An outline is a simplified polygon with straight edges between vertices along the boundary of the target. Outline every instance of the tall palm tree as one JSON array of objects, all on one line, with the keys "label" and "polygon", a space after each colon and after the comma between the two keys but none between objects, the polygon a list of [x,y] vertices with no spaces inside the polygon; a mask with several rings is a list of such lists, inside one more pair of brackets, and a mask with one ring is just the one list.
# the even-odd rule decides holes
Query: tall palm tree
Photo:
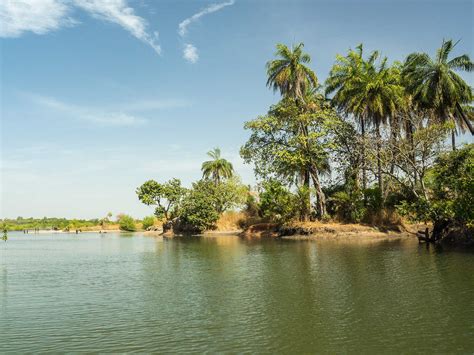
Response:
[{"label": "tall palm tree", "polygon": [[[469,118],[465,113],[463,108],[463,104],[469,104],[473,101],[472,89],[455,71],[462,71],[471,72],[474,68],[474,64],[467,54],[461,55],[449,60],[449,56],[457,44],[450,40],[443,40],[442,46],[438,49],[434,58],[425,53],[412,53],[406,58],[403,74],[404,79],[407,84],[406,88],[421,105],[434,111],[440,121],[445,121],[452,120],[461,131],[465,131],[466,126],[474,136],[474,130]],[[455,143],[456,128],[452,132],[452,145],[454,151]]]},{"label": "tall palm tree", "polygon": [[230,162],[223,158],[221,158],[221,152],[219,148],[215,148],[206,154],[213,159],[208,161],[203,162],[201,169],[203,173],[203,178],[207,179],[211,178],[217,186],[223,179],[232,177],[234,172],[233,166]]},{"label": "tall palm tree", "polygon": [[[334,106],[346,113],[354,115],[360,125],[362,138],[365,138],[366,118],[363,112],[356,112],[351,102],[352,98],[352,88],[358,85],[365,72],[369,70],[373,65],[378,55],[378,51],[373,51],[366,61],[363,57],[363,45],[362,43],[357,46],[355,50],[350,50],[346,56],[336,55],[336,61],[331,70],[328,78],[325,84],[326,88],[325,93],[327,94],[335,93],[331,100]],[[367,182],[365,164],[365,153],[363,150],[362,155],[362,185],[365,190],[367,186]]]},{"label": "tall palm tree", "polygon": [[399,108],[403,106],[403,87],[401,87],[397,69],[387,66],[387,58],[383,58],[377,65],[379,53],[375,51],[369,57],[367,61],[362,58],[362,45],[358,45],[357,51],[350,51],[346,57],[339,57],[338,62],[333,68],[327,83],[327,93],[337,91],[333,99],[336,105],[347,113],[351,113],[360,120],[362,133],[365,134],[365,124],[372,124],[375,128],[377,151],[377,175],[379,188],[382,196],[384,190],[380,155],[381,145],[381,126],[390,121],[395,122],[394,118]]},{"label": "tall palm tree", "polygon": [[371,64],[366,68],[357,82],[349,88],[347,94],[350,99],[348,105],[352,112],[355,112],[375,127],[377,150],[377,175],[379,188],[381,196],[383,196],[384,187],[383,182],[380,151],[381,151],[381,126],[387,124],[388,121],[394,122],[393,118],[397,113],[399,109],[403,107],[404,92],[399,80],[398,71],[392,68],[387,65],[387,58],[383,58],[379,65]]},{"label": "tall palm tree", "polygon": [[[307,66],[311,61],[309,54],[303,52],[304,43],[300,43],[290,49],[285,44],[277,44],[276,59],[267,62],[266,66],[267,70],[267,86],[275,91],[279,91],[284,98],[293,98],[301,110],[305,110],[302,104],[305,100],[306,93],[318,85],[318,81],[314,72]],[[303,183],[309,192],[310,177],[310,166],[303,170]],[[302,218],[305,220],[309,218],[310,202],[310,197],[308,194],[307,199],[308,213]],[[299,133],[308,136],[308,128],[302,126]]]},{"label": "tall palm tree", "polygon": [[310,87],[316,87],[318,83],[315,73],[305,64],[311,63],[311,58],[308,54],[303,52],[304,43],[300,43],[290,49],[285,44],[277,44],[277,50],[275,55],[279,58],[267,62],[267,86],[271,88],[275,91],[279,91],[283,97],[290,97],[296,99],[303,99],[305,94]]}]

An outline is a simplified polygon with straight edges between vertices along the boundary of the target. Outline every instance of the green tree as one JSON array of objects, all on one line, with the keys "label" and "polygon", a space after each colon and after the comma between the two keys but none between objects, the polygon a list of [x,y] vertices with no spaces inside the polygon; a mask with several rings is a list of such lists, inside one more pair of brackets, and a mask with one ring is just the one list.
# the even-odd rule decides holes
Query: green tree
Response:
[{"label": "green tree", "polygon": [[[412,53],[406,59],[402,73],[407,90],[421,106],[432,109],[435,113],[438,120],[443,122],[451,120],[463,131],[467,125],[472,135],[474,130],[468,116],[464,111],[463,104],[470,104],[473,99],[471,87],[460,77],[456,71],[465,71],[470,72],[474,69],[474,65],[467,54],[461,55],[451,59],[449,57],[456,44],[451,40],[444,40],[433,59],[427,53]],[[456,129],[452,130],[452,148],[455,149],[455,141]]]},{"label": "green tree", "polygon": [[201,232],[205,230],[214,228],[216,223],[220,216],[215,205],[216,201],[212,191],[214,191],[215,187],[214,183],[205,180],[201,180],[192,184],[192,188],[183,200],[182,207],[180,211],[180,224],[179,229],[186,232]]},{"label": "green tree", "polygon": [[147,229],[155,224],[155,216],[147,216],[143,218],[142,225],[143,229]]},{"label": "green tree", "polygon": [[273,221],[278,222],[285,222],[291,220],[298,214],[298,210],[297,206],[298,202],[296,196],[294,195],[278,180],[271,179],[263,182],[262,186],[263,190],[260,194],[260,210],[263,216],[269,218]]},{"label": "green tree", "polygon": [[[303,52],[304,43],[300,43],[290,49],[284,44],[277,44],[276,59],[267,62],[267,86],[275,91],[279,91],[284,99],[293,99],[298,109],[296,114],[302,113],[308,106],[304,107],[305,100],[312,97],[308,94],[318,87],[318,81],[315,73],[307,66],[311,61],[309,54]],[[307,167],[301,167],[300,171],[302,183],[306,187],[305,191],[309,192],[311,173]],[[308,194],[306,198],[306,210],[303,217],[304,221],[309,217],[310,209],[310,195]],[[300,135],[308,135],[308,128],[302,124],[295,128]]]},{"label": "green tree", "polygon": [[318,83],[316,75],[310,68],[305,65],[311,63],[311,58],[308,54],[303,52],[304,43],[300,43],[290,49],[285,44],[277,44],[276,59],[267,62],[267,86],[271,88],[275,91],[279,91],[283,97],[287,97],[304,100],[305,93],[313,87],[317,87]]},{"label": "green tree", "polygon": [[132,217],[128,215],[122,214],[119,219],[119,229],[125,231],[133,232],[136,231],[136,226],[135,221]]},{"label": "green tree", "polygon": [[206,161],[203,163],[201,169],[203,173],[203,178],[207,179],[211,178],[215,184],[218,184],[224,179],[232,177],[234,172],[233,167],[231,163],[225,159],[221,157],[221,152],[219,148],[215,148],[206,154],[213,160]]},{"label": "green tree", "polygon": [[419,198],[413,201],[404,201],[399,207],[399,212],[415,220],[433,222],[433,236],[434,240],[452,239],[448,241],[456,241],[456,239],[465,239],[461,242],[474,243],[474,196],[474,144],[469,144],[460,149],[440,155],[437,159],[435,164],[429,171],[425,179],[428,191],[427,196]]},{"label": "green tree", "polygon": [[149,180],[136,189],[136,192],[140,201],[147,205],[156,205],[155,214],[158,218],[164,218],[167,220],[177,215],[180,204],[187,190],[181,186],[181,181],[178,179],[172,179],[163,184],[161,184],[153,180]]},{"label": "green tree", "polygon": [[[365,139],[366,131],[366,116],[363,111],[357,109],[353,103],[353,88],[359,85],[361,79],[366,71],[373,65],[378,55],[377,50],[371,53],[367,60],[363,60],[363,44],[361,43],[356,48],[356,50],[350,50],[346,56],[336,55],[336,62],[333,66],[325,83],[325,88],[326,95],[334,93],[331,101],[334,106],[348,115],[354,115],[360,126],[362,138]],[[362,144],[362,185],[363,189],[367,189],[367,181],[365,165],[365,156],[364,147]]]},{"label": "green tree", "polygon": [[[254,120],[245,123],[245,128],[251,130],[251,137],[241,149],[241,155],[246,163],[254,162],[255,171],[258,176],[265,179],[274,178],[287,183],[295,183],[300,176],[300,172],[307,171],[313,180],[317,200],[318,214],[321,217],[325,215],[325,198],[322,188],[319,175],[328,167],[328,158],[330,151],[334,146],[334,132],[341,121],[334,110],[323,105],[317,105],[311,109],[307,108],[301,112],[300,105],[296,104],[295,99],[287,98],[272,106],[266,116],[261,116]],[[306,190],[309,194],[309,186],[304,183]],[[301,131],[300,127],[305,127],[305,131]]]}]

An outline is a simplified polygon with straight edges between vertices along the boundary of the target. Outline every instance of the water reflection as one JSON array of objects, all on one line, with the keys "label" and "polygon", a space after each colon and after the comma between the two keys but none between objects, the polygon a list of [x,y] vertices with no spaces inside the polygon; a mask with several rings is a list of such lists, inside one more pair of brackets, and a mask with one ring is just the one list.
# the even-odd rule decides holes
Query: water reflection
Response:
[{"label": "water reflection", "polygon": [[102,236],[92,235],[79,236],[42,236],[33,238],[13,237],[0,252],[0,285],[1,289],[0,352],[78,351],[141,352],[277,352],[294,353],[323,352],[360,352],[411,351],[468,352],[474,350],[474,306],[472,295],[474,254],[438,253],[419,247],[416,241],[406,240],[360,244],[337,241],[307,241],[243,240],[235,236],[207,236],[169,239],[109,234]]}]

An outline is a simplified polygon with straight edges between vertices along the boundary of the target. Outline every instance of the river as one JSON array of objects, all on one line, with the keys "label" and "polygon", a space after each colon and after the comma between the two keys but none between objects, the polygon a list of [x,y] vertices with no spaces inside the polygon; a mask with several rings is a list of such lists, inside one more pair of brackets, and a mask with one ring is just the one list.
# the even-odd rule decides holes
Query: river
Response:
[{"label": "river", "polygon": [[7,242],[0,242],[0,352],[171,352],[332,353],[351,352],[366,353],[405,352],[474,353],[474,254],[427,249],[411,239],[365,243],[335,241],[243,240],[235,236],[214,236],[166,239],[135,234],[29,234],[11,233]]}]

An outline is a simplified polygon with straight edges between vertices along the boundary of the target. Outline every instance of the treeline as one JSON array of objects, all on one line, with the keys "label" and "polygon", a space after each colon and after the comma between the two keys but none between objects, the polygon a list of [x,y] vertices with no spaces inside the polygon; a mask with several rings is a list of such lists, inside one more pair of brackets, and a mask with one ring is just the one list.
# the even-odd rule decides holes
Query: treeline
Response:
[{"label": "treeline", "polygon": [[[362,44],[344,55],[338,55],[323,87],[319,84],[316,74],[309,68],[310,56],[303,52],[303,43],[291,48],[281,44],[277,45],[277,58],[267,63],[268,87],[281,93],[281,100],[270,108],[266,114],[246,123],[244,127],[252,132],[250,138],[242,148],[240,153],[247,163],[254,163],[257,176],[274,190],[279,183],[299,201],[300,210],[286,211],[287,218],[298,218],[302,220],[335,218],[349,222],[369,221],[376,217],[381,222],[395,211],[415,220],[431,221],[436,225],[447,225],[452,222],[468,227],[473,225],[472,191],[472,145],[465,146],[461,152],[446,156],[444,143],[450,134],[452,150],[456,150],[456,135],[467,130],[472,134],[472,88],[458,75],[460,71],[471,72],[474,66],[467,54],[452,58],[451,53],[457,44],[445,40],[432,58],[427,53],[415,53],[408,55],[404,62],[391,63],[376,50],[365,56]],[[458,162],[444,175],[440,175],[439,170],[450,161]],[[457,180],[466,182],[457,186],[447,184]],[[457,208],[452,208],[452,200],[457,200]],[[445,194],[439,194],[443,189],[447,190]]]},{"label": "treeline", "polygon": [[[433,222],[435,231],[454,224],[470,231],[474,224],[473,199],[473,145],[467,145],[456,151],[456,135],[466,132],[473,134],[472,89],[458,73],[473,71],[474,65],[467,54],[451,56],[457,42],[445,41],[432,57],[425,53],[412,53],[402,62],[390,62],[377,51],[365,54],[362,44],[342,55],[338,55],[325,83],[321,85],[316,74],[309,66],[312,58],[304,52],[302,43],[290,48],[282,44],[277,45],[276,58],[267,63],[267,86],[281,94],[281,100],[269,108],[267,113],[244,124],[251,135],[240,151],[245,162],[253,164],[259,183],[255,191],[246,190],[246,198],[224,199],[235,206],[243,203],[249,216],[279,222],[335,219],[340,221],[389,223],[390,217],[398,213],[412,220]],[[172,180],[164,185],[150,180],[137,190],[140,200],[149,205],[157,205],[157,215],[166,219],[184,222],[200,230],[212,227],[222,210],[221,189],[231,178],[231,167],[216,151],[211,161],[203,165],[204,177],[189,189],[182,189],[179,180]],[[448,154],[445,143],[450,136],[452,153]]]},{"label": "treeline", "polygon": [[15,219],[3,219],[0,223],[4,226],[9,230],[13,231],[30,230],[38,229],[43,230],[49,229],[54,230],[63,230],[69,227],[77,228],[81,228],[97,226],[101,223],[99,219],[91,219],[87,220],[83,219],[50,218],[46,217],[40,219],[31,217],[29,218],[18,217]]}]

